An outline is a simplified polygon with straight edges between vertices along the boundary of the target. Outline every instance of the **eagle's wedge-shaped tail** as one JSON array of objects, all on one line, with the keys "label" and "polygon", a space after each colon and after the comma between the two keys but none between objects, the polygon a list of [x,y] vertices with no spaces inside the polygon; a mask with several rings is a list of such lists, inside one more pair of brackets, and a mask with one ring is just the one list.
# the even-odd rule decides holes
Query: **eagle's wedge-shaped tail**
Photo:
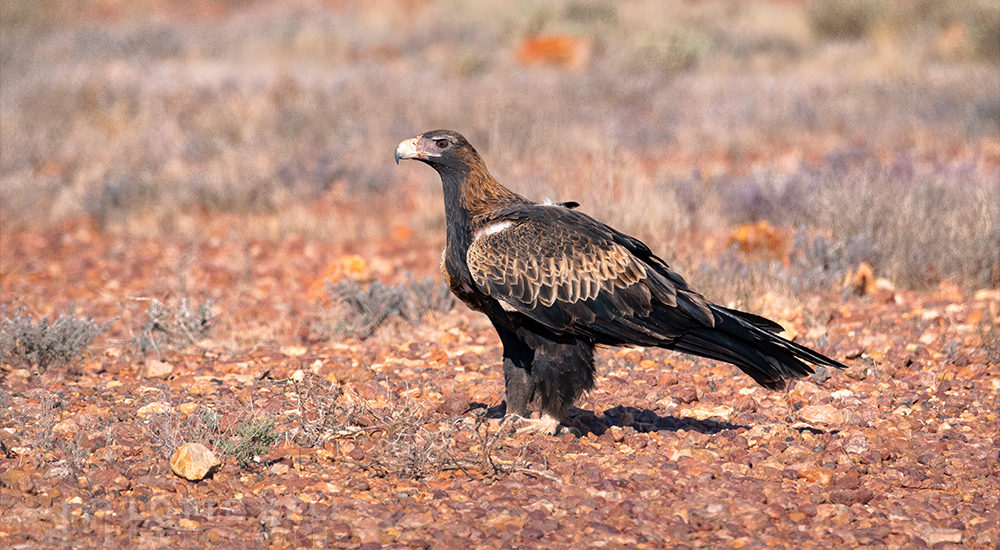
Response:
[{"label": "eagle's wedge-shaped tail", "polygon": [[[774,328],[781,330],[780,326],[761,317],[712,305],[717,321],[713,327],[697,327],[687,332],[671,345],[671,349],[730,363],[738,367],[764,387],[775,390],[785,389],[787,381],[807,376],[815,372],[809,364],[843,369],[847,366],[806,347],[782,338],[773,332]],[[760,320],[768,321],[773,325],[770,330],[760,327]]]}]

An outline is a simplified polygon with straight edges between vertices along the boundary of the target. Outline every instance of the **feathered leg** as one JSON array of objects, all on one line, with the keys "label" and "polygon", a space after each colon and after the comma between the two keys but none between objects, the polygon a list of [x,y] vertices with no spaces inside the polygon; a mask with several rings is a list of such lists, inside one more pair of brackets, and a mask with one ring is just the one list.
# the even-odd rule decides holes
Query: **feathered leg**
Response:
[{"label": "feathered leg", "polygon": [[535,396],[535,384],[530,375],[531,364],[534,357],[534,351],[521,339],[514,333],[500,327],[496,327],[503,345],[503,368],[505,383],[506,410],[508,415],[514,415],[525,417],[529,415],[529,407]]},{"label": "feathered leg", "polygon": [[555,434],[563,427],[568,425],[567,410],[584,392],[593,388],[594,382],[593,345],[588,342],[558,343],[546,340],[537,344],[531,368],[530,376],[534,384],[534,390],[540,401],[541,417],[531,425],[523,428],[518,432],[529,432]]},{"label": "feathered leg", "polygon": [[503,367],[505,382],[506,410],[508,415],[518,415],[526,418],[529,413],[529,407],[534,395],[534,384],[526,368],[517,364],[513,359],[505,357]]},{"label": "feathered leg", "polygon": [[[522,417],[518,433],[541,433],[553,435],[568,423],[566,412],[580,396],[594,387],[593,343],[581,340],[556,342],[525,328],[515,332],[494,324],[503,345],[505,387],[507,414]],[[529,419],[531,403],[537,399],[540,406],[540,418]]]},{"label": "feathered leg", "polygon": [[530,374],[535,383],[542,410],[555,416],[562,416],[569,407],[585,392],[593,388],[594,380],[593,345],[587,342],[579,341],[568,344],[546,341],[535,347],[535,355]]}]

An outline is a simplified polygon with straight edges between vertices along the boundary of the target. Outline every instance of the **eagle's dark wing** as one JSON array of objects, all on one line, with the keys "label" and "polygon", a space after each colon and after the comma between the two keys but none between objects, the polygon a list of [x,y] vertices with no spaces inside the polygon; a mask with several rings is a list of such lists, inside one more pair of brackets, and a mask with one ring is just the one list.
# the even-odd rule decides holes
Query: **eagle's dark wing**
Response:
[{"label": "eagle's dark wing", "polygon": [[501,302],[505,308],[515,310],[555,330],[607,344],[666,345],[693,327],[712,327],[716,321],[709,303],[687,286],[683,279],[673,273],[641,243],[579,212],[556,206],[526,204],[508,208],[493,215],[478,230],[466,256],[468,267],[479,290]]},{"label": "eagle's dark wing", "polygon": [[558,332],[604,344],[659,346],[735,364],[761,384],[772,389],[784,388],[787,381],[813,373],[809,363],[840,368],[844,365],[810,349],[777,336],[783,328],[767,318],[710,304],[641,242],[576,211],[551,206],[521,205],[497,212],[480,228],[467,252],[467,263],[478,290],[499,301],[504,308],[519,312]]}]

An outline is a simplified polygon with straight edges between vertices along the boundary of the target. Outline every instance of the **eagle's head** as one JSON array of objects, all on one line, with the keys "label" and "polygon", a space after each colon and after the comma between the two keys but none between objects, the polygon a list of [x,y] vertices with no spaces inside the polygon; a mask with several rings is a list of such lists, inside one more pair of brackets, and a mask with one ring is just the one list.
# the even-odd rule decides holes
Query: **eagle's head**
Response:
[{"label": "eagle's head", "polygon": [[476,151],[460,133],[449,130],[432,130],[403,141],[396,147],[395,158],[397,163],[402,159],[414,159],[424,162],[439,171],[467,168],[481,163],[481,159]]}]

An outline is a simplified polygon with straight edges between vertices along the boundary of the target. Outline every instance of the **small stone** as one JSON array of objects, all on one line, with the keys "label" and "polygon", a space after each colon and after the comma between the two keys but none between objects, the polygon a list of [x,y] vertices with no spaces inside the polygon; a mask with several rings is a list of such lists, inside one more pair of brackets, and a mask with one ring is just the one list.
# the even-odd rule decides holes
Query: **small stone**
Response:
[{"label": "small stone", "polygon": [[280,463],[280,462],[272,465],[269,469],[271,474],[280,476],[288,472],[290,468],[288,464]]},{"label": "small stone", "polygon": [[847,276],[846,287],[850,288],[853,293],[860,296],[869,295],[875,291],[875,277],[874,270],[871,265],[865,262],[861,262],[853,273]]},{"label": "small stone", "polygon": [[221,463],[211,450],[200,443],[185,443],[175,452],[170,461],[172,471],[179,476],[192,481],[197,481],[206,477],[211,470]]},{"label": "small stone", "polygon": [[353,366],[335,366],[326,378],[329,382],[346,383],[359,383],[374,379],[374,374],[371,369],[360,365]]},{"label": "small stone", "polygon": [[820,483],[821,485],[826,486],[831,483],[833,475],[833,471],[827,468],[815,466],[808,466],[801,469],[796,473],[798,477],[807,481]]},{"label": "small stone", "polygon": [[17,469],[12,469],[4,472],[0,473],[0,484],[14,490],[22,491],[26,493],[31,491],[34,485],[30,476],[26,471]]},{"label": "small stone", "polygon": [[838,425],[843,424],[845,420],[843,414],[837,409],[831,405],[812,405],[803,407],[798,413],[799,418],[803,421],[809,423],[820,423],[834,425]]},{"label": "small stone", "polygon": [[662,386],[670,386],[678,384],[678,378],[676,374],[671,372],[669,372],[660,376],[657,381],[657,385]]},{"label": "small stone", "polygon": [[723,420],[730,419],[735,409],[731,406],[726,405],[710,406],[708,404],[700,403],[685,409],[681,412],[686,416],[692,417],[698,420],[706,420],[710,418],[719,418]]},{"label": "small stone", "polygon": [[860,454],[869,450],[869,444],[865,438],[860,436],[850,439],[844,446],[844,451],[851,454]]},{"label": "small stone", "polygon": [[144,417],[157,414],[166,414],[170,412],[170,407],[168,404],[161,402],[151,402],[137,410],[137,416]]},{"label": "small stone", "polygon": [[286,346],[281,348],[281,351],[285,356],[293,358],[298,357],[304,355],[308,351],[306,347],[300,346]]},{"label": "small stone", "polygon": [[352,523],[351,528],[353,536],[357,537],[362,546],[369,545],[375,548],[380,548],[382,539],[380,535],[381,531],[375,519],[370,517],[365,517]]},{"label": "small stone", "polygon": [[939,283],[937,295],[940,299],[956,303],[959,303],[963,301],[963,294],[958,284],[948,280],[943,280]]},{"label": "small stone", "polygon": [[671,389],[670,394],[671,398],[680,403],[685,404],[697,401],[697,394],[695,388],[688,386]]},{"label": "small stone", "polygon": [[15,448],[20,447],[19,441],[10,433],[5,430],[0,430],[0,458],[14,458],[17,454],[14,450]]},{"label": "small stone", "polygon": [[152,360],[147,360],[141,371],[142,378],[163,379],[167,379],[173,374],[173,366],[170,364],[162,361],[150,359]]},{"label": "small stone", "polygon": [[449,415],[459,415],[463,414],[469,410],[470,404],[469,400],[465,395],[453,393],[447,396],[441,405],[437,407],[438,412]]},{"label": "small stone", "polygon": [[207,377],[196,377],[195,381],[187,388],[189,393],[200,395],[210,395],[218,392],[219,386],[210,375]]},{"label": "small stone", "polygon": [[200,525],[200,523],[194,520],[187,518],[182,518],[178,520],[178,524],[181,528],[191,530],[197,529]]},{"label": "small stone", "polygon": [[832,491],[829,498],[832,503],[848,506],[859,503],[866,504],[875,496],[872,492],[866,488],[860,488],[856,490],[846,490]]},{"label": "small stone", "polygon": [[1000,301],[1000,289],[980,289],[974,293],[974,300],[979,301]]},{"label": "small stone", "polygon": [[622,442],[625,437],[625,432],[623,428],[619,426],[612,426],[607,430],[613,440],[616,442]]},{"label": "small stone", "polygon": [[371,487],[368,481],[364,479],[355,479],[348,483],[347,488],[356,491],[360,492],[369,491]]},{"label": "small stone", "polygon": [[73,418],[67,418],[55,424],[52,428],[52,433],[56,436],[75,433],[80,429]]},{"label": "small stone", "polygon": [[178,406],[178,408],[182,413],[186,415],[190,415],[194,413],[198,408],[198,404],[194,402],[186,402]]},{"label": "small stone", "polygon": [[921,530],[920,537],[927,545],[932,547],[941,542],[958,544],[962,542],[962,531],[957,529],[928,527]]},{"label": "small stone", "polygon": [[782,331],[778,333],[780,337],[792,341],[798,336],[798,332],[793,325],[791,321],[783,319],[776,319],[775,321],[782,327]]},{"label": "small stone", "polygon": [[433,518],[427,513],[413,512],[402,517],[399,523],[400,526],[409,529],[416,529],[430,525],[434,522]]},{"label": "small stone", "polygon": [[886,278],[882,277],[878,277],[875,281],[875,289],[878,291],[884,291],[891,292],[895,290],[894,283],[890,280]]}]

